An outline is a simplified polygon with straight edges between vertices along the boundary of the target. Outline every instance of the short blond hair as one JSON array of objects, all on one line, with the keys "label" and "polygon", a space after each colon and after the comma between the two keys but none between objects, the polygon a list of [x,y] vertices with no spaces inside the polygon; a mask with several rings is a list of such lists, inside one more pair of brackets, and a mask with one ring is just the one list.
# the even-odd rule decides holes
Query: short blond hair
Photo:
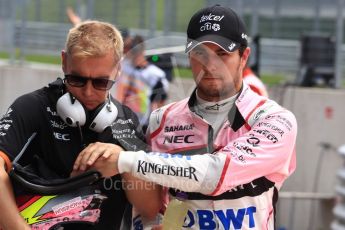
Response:
[{"label": "short blond hair", "polygon": [[117,62],[122,58],[123,54],[123,40],[120,31],[113,25],[109,23],[98,21],[84,21],[69,30],[65,46],[65,50],[68,55],[72,55],[78,57],[100,57],[104,56],[109,53],[109,51],[113,50],[115,59],[114,61]]}]

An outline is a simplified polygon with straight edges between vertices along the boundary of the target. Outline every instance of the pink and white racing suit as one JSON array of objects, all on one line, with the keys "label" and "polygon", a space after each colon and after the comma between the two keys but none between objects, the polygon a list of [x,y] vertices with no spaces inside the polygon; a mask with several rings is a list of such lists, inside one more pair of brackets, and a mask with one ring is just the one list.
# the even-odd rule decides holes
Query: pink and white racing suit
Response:
[{"label": "pink and white racing suit", "polygon": [[278,192],[284,181],[294,170],[296,166],[295,145],[297,130],[297,124],[294,115],[271,100],[260,96],[253,92],[245,83],[243,88],[235,102],[218,134],[214,137],[212,127],[194,112],[196,97],[194,92],[190,98],[166,106],[153,112],[150,119],[149,132],[153,153],[135,152],[120,154],[119,163],[119,172],[130,172],[136,176],[169,187],[178,189],[169,189],[170,196],[174,196],[182,191],[185,196],[189,209],[184,225],[184,229],[274,229],[275,206],[278,196]]}]

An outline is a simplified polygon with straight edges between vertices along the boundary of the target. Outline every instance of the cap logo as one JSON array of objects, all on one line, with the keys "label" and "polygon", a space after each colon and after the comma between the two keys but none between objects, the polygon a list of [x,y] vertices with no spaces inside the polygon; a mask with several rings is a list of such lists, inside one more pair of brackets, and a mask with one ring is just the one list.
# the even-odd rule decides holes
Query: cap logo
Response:
[{"label": "cap logo", "polygon": [[234,43],[232,43],[228,46],[229,50],[230,51],[237,45]]},{"label": "cap logo", "polygon": [[248,40],[248,35],[247,35],[243,33],[242,32],[241,38],[242,36],[242,39]]},{"label": "cap logo", "polygon": [[215,23],[213,24],[209,22],[206,22],[205,24],[200,27],[200,31],[208,31],[210,30],[217,31],[221,29],[219,24]]},{"label": "cap logo", "polygon": [[215,32],[216,31],[220,30],[220,25],[215,23],[216,24],[213,24],[212,28]]},{"label": "cap logo", "polygon": [[217,15],[213,15],[211,12],[209,15],[205,15],[201,16],[199,23],[200,21],[200,23],[206,21],[221,21],[224,17],[224,15],[221,16]]}]

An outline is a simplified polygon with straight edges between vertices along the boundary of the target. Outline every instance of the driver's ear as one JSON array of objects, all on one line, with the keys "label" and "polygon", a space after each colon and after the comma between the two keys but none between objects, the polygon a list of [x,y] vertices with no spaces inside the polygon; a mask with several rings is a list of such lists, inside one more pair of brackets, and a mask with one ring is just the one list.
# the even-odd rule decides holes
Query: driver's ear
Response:
[{"label": "driver's ear", "polygon": [[250,47],[246,47],[246,48],[243,53],[241,60],[243,65],[243,68],[246,66],[249,58],[249,56],[251,52],[251,51]]}]

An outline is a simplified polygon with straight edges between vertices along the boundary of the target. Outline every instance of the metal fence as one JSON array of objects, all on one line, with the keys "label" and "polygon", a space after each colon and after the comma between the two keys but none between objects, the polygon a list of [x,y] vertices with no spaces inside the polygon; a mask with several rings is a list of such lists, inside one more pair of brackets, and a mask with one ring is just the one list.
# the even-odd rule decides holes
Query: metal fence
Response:
[{"label": "metal fence", "polygon": [[189,18],[198,9],[204,6],[217,3],[232,7],[243,17],[250,30],[251,36],[259,33],[264,37],[290,39],[298,39],[301,33],[313,31],[316,32],[335,34],[336,28],[336,17],[339,4],[339,0],[291,0],[287,1],[277,0],[195,0],[188,1],[182,0],[72,0],[0,0],[0,19],[13,18],[19,20],[62,23],[69,23],[66,14],[66,7],[73,7],[80,16],[84,19],[100,19],[108,21],[122,27],[147,29],[153,31],[160,30],[166,33],[175,31],[184,32]]}]

